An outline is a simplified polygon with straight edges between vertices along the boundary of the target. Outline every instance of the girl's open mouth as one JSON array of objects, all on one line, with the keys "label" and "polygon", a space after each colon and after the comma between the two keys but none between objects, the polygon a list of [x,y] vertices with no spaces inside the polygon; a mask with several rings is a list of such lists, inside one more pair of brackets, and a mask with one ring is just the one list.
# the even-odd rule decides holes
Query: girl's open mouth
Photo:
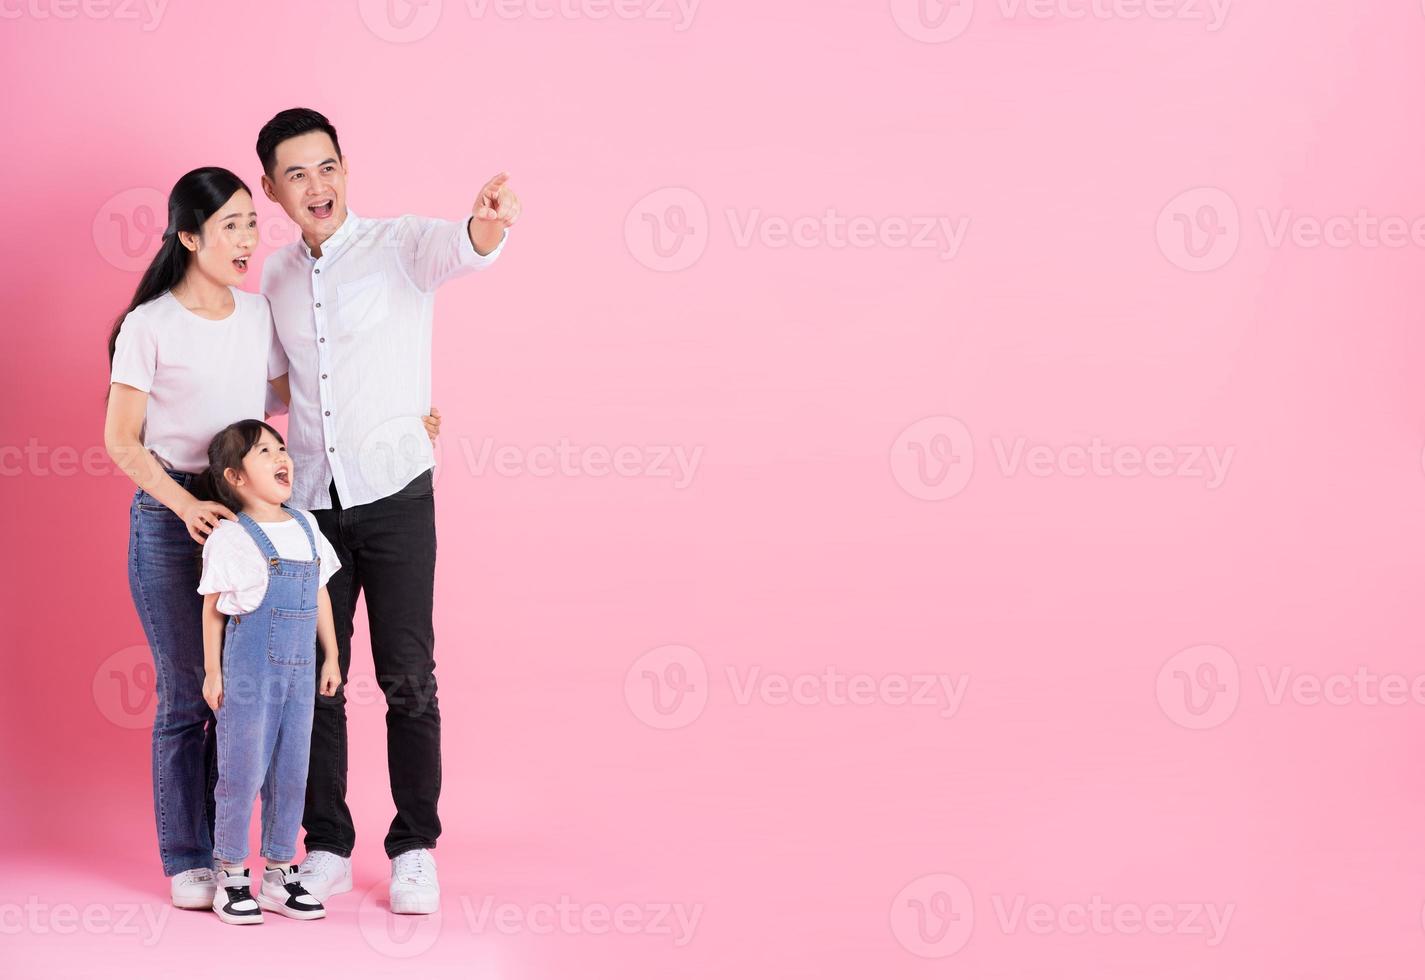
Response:
[{"label": "girl's open mouth", "polygon": [[232,260],[234,266],[241,272],[246,273],[250,256],[240,256]]},{"label": "girl's open mouth", "polygon": [[290,474],[288,469],[284,467],[278,469],[273,476],[279,485],[286,487],[290,486]]},{"label": "girl's open mouth", "polygon": [[307,206],[309,212],[319,219],[323,219],[328,218],[332,215],[334,203],[332,199],[326,199]]}]

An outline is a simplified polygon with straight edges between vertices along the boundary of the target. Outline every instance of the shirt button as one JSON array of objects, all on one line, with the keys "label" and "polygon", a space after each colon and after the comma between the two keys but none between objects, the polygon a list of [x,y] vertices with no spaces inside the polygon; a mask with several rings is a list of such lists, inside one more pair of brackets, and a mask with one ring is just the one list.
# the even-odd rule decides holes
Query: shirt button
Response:
[{"label": "shirt button", "polygon": [[322,374],[321,376],[324,380],[328,378],[328,375],[326,374]]},{"label": "shirt button", "polygon": [[319,309],[323,306],[322,305],[319,301],[315,305],[316,308]]},{"label": "shirt button", "polygon": [[330,453],[334,453],[335,451],[334,447],[329,447],[329,451]]},{"label": "shirt button", "polygon": [[328,410],[323,413],[327,416],[330,416],[331,414],[332,413]]},{"label": "shirt button", "polygon": [[321,338],[319,338],[319,342],[322,343],[326,342],[324,337]]},{"label": "shirt button", "polygon": [[319,274],[321,270],[317,268],[313,270],[315,274]]}]

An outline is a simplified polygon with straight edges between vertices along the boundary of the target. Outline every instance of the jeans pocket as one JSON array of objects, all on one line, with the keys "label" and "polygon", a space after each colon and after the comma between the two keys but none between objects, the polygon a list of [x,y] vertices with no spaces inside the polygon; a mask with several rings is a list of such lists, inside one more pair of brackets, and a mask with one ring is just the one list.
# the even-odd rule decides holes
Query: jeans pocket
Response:
[{"label": "jeans pocket", "polygon": [[291,666],[312,665],[315,661],[315,647],[317,612],[315,608],[309,610],[272,608],[271,612],[267,654],[270,662],[277,665]]},{"label": "jeans pocket", "polygon": [[138,489],[135,493],[133,501],[141,511],[148,513],[171,513],[168,507],[144,490]]}]

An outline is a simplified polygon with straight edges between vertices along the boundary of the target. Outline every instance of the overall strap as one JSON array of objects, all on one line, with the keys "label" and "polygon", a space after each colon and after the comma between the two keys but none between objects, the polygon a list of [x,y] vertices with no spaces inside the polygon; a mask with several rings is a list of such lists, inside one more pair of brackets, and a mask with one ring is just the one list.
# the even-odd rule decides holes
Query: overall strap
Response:
[{"label": "overall strap", "polygon": [[317,546],[309,523],[300,510],[283,503],[283,509],[289,511],[305,532],[311,549],[312,560],[320,562],[320,553]]},{"label": "overall strap", "polygon": [[279,559],[279,554],[270,540],[254,520],[245,513],[239,512],[238,517],[239,523],[245,528],[255,541],[265,558],[270,562],[274,562]]}]

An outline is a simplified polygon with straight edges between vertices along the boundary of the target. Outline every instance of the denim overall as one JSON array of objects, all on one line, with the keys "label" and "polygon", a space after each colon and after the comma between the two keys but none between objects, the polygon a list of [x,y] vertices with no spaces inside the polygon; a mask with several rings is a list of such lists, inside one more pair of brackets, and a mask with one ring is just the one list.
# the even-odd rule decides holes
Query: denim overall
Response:
[{"label": "denim overall", "polygon": [[279,864],[293,860],[304,809],[316,682],[315,651],[320,553],[304,515],[283,504],[306,533],[314,560],[302,562],[282,558],[259,525],[244,513],[237,516],[268,562],[268,586],[259,608],[228,619],[222,656],[223,702],[217,713],[218,772],[214,848],[215,859],[236,864],[248,856],[249,823],[254,799],[260,791],[262,803],[262,855]]}]

